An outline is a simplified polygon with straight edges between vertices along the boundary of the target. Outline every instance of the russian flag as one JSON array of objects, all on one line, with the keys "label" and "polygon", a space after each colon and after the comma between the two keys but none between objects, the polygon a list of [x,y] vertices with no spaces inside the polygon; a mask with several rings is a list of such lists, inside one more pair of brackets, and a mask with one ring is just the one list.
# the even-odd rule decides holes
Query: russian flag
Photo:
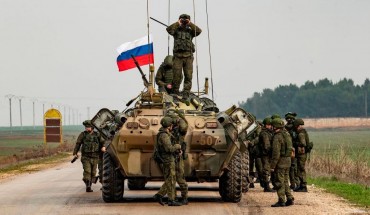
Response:
[{"label": "russian flag", "polygon": [[131,55],[135,56],[135,57],[137,61],[140,66],[149,64],[154,63],[153,44],[152,40],[152,36],[150,33],[149,38],[149,43],[148,41],[148,37],[146,36],[136,40],[132,42],[128,42],[121,45],[117,48],[117,51],[119,55],[117,58],[117,62],[118,68],[120,72],[128,70],[133,68],[136,67],[136,66],[131,56]]}]

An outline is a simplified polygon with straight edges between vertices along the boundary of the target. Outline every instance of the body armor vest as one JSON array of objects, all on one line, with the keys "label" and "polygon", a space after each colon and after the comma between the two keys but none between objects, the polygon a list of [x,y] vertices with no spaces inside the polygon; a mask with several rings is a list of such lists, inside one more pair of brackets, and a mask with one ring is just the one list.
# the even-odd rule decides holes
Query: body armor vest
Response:
[{"label": "body armor vest", "polygon": [[281,148],[281,152],[280,152],[282,157],[291,157],[292,149],[293,151],[292,146],[293,148],[292,144],[292,141],[289,133],[287,132],[282,132],[284,139],[285,144],[283,144]]},{"label": "body armor vest", "polygon": [[192,30],[190,29],[181,29],[177,30],[174,36],[174,52],[193,52],[195,51],[194,46],[192,42],[192,38],[193,38],[190,31]]},{"label": "body armor vest", "polygon": [[298,131],[297,130],[296,135],[294,139],[294,144],[295,142],[294,147],[296,148],[300,146],[300,141],[298,137],[300,133],[304,133],[305,137],[306,145],[310,142],[309,139],[309,137],[306,130],[304,129],[302,129]]},{"label": "body armor vest", "polygon": [[99,153],[99,140],[97,135],[94,131],[93,134],[84,133],[84,137],[82,146],[81,153],[84,154]]},{"label": "body armor vest", "polygon": [[163,76],[164,78],[163,82],[166,83],[172,83],[173,79],[173,72],[172,68],[166,68],[166,65],[164,68],[165,72]]}]

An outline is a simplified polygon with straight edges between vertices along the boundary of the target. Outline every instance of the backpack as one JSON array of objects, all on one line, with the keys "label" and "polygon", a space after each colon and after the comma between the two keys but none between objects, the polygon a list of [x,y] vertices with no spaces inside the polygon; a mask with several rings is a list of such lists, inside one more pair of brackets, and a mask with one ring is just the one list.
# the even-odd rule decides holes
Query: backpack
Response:
[{"label": "backpack", "polygon": [[162,164],[163,163],[163,159],[160,154],[159,152],[158,141],[158,137],[159,137],[161,133],[166,133],[164,132],[159,132],[157,135],[157,143],[155,144],[153,153],[152,157],[154,161],[158,164]]}]

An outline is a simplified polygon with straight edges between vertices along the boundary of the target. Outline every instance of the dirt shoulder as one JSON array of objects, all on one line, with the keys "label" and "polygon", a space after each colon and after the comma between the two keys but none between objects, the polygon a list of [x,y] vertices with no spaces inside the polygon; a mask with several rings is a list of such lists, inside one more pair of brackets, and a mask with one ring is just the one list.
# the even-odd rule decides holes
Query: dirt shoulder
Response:
[{"label": "dirt shoulder", "polygon": [[66,153],[60,156],[59,156],[44,158],[33,159],[21,164],[20,165],[11,167],[12,168],[3,172],[0,172],[0,183],[6,181],[10,180],[17,176],[20,176],[26,174],[32,174],[32,173],[47,169],[52,168],[63,163],[65,163],[71,160],[72,154],[70,153]]},{"label": "dirt shoulder", "polygon": [[[295,205],[287,207],[277,208],[273,208],[270,206],[277,201],[277,193],[264,193],[260,187],[258,187],[249,190],[247,194],[243,196],[243,200],[239,204],[243,214],[271,214],[278,215],[301,214],[370,214],[369,208],[362,208],[351,204],[344,199],[333,194],[328,193],[323,189],[310,185],[312,186],[308,186],[309,192],[303,193],[292,192],[295,199]],[[244,212],[243,208],[247,209]]]}]

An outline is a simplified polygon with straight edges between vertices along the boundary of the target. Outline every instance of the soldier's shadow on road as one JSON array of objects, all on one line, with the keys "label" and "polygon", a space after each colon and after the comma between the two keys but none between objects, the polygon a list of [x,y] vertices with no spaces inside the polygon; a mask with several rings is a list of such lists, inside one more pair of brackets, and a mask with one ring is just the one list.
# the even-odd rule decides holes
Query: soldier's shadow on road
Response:
[{"label": "soldier's shadow on road", "polygon": [[[221,198],[221,197],[202,196],[197,196],[195,197],[188,197],[189,204],[191,204],[193,202],[216,202],[218,203],[223,202]],[[129,196],[125,197],[125,195],[122,200],[118,203],[132,203],[153,202],[157,202],[152,198],[154,197],[133,197]],[[163,197],[163,201],[166,202],[169,200],[165,197],[164,199]]]},{"label": "soldier's shadow on road", "polygon": [[[210,193],[203,194],[202,192],[202,195],[197,194],[196,196],[191,196],[191,193],[189,193],[190,196],[188,197],[189,203],[196,202],[223,202],[221,198],[218,193],[218,187],[198,186],[194,187],[189,187],[188,190],[191,191],[205,191]],[[122,201],[119,202],[123,203],[127,203],[148,202],[156,202],[153,198],[153,196],[148,196],[147,192],[146,194],[140,195],[142,191],[156,191],[160,189],[160,187],[158,186],[147,186],[142,190],[126,190],[127,188],[125,190]],[[168,201],[167,196],[163,199],[165,203],[166,202]],[[217,192],[216,196],[211,192]],[[177,191],[179,191],[179,187],[177,187]],[[156,193],[157,192],[153,192],[153,195]],[[135,193],[134,196],[131,194]]]}]

